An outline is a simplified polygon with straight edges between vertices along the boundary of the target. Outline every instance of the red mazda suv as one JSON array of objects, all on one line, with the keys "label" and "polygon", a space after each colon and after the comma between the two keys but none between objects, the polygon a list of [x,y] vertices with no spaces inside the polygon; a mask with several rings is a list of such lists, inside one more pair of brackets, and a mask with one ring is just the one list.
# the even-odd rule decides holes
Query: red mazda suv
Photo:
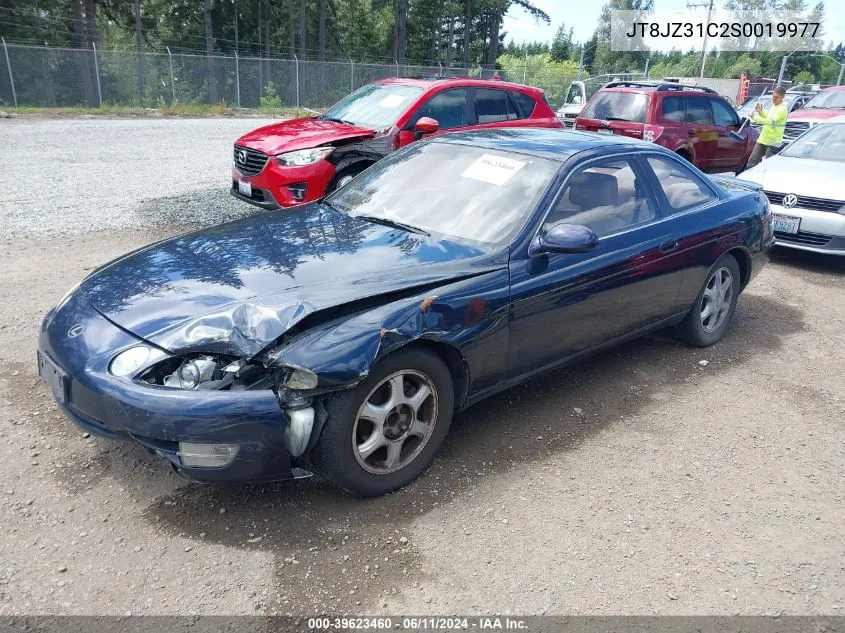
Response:
[{"label": "red mazda suv", "polygon": [[483,80],[464,78],[430,79],[391,78],[371,83],[345,97],[322,115],[285,121],[262,127],[245,134],[235,142],[231,194],[240,199],[268,209],[292,206],[316,200],[350,181],[353,177],[391,152],[426,135],[462,130],[507,127],[562,127],[540,89],[505,82],[499,79]]},{"label": "red mazda suv", "polygon": [[653,142],[677,153],[705,172],[743,171],[760,133],[749,125],[740,130],[742,120],[733,107],[715,91],[709,88],[672,83],[626,81],[610,83],[595,93],[576,119],[575,129],[601,133],[622,135]]}]

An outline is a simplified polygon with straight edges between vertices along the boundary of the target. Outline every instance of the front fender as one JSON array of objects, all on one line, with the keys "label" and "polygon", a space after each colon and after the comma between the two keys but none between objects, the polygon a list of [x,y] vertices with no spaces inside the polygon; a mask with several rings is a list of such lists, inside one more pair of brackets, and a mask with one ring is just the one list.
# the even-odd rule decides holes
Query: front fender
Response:
[{"label": "front fender", "polygon": [[[477,376],[504,371],[507,348],[508,271],[504,269],[417,294],[356,315],[339,322],[325,324],[270,352],[266,362],[269,367],[296,366],[307,368],[318,376],[319,384],[317,390],[323,392],[351,387],[367,377],[378,360],[401,347],[416,341],[444,342],[456,348],[466,361],[469,375]],[[483,371],[476,371],[479,363],[485,366]]]}]

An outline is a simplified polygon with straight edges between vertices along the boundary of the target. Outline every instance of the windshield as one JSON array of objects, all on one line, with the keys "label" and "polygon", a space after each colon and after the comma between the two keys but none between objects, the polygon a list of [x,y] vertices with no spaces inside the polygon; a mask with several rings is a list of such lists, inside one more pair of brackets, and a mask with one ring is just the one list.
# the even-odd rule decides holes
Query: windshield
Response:
[{"label": "windshield", "polygon": [[559,168],[559,162],[517,153],[445,142],[424,142],[413,144],[381,161],[350,183],[325,200],[329,205],[352,216],[368,216],[387,220],[430,233],[438,233],[454,239],[489,244],[500,244],[511,240],[527,220],[534,206]]},{"label": "windshield", "polygon": [[632,122],[644,122],[649,98],[647,94],[622,92],[597,93],[582,112],[581,117],[590,119],[627,121]]},{"label": "windshield", "polygon": [[790,144],[779,155],[797,158],[806,158],[826,161],[845,162],[845,124],[821,124],[813,127]]},{"label": "windshield", "polygon": [[387,129],[394,124],[411,103],[424,92],[421,88],[413,86],[390,84],[369,84],[350,94],[337,103],[329,110],[318,118],[328,120],[335,120],[345,122],[380,131]]},{"label": "windshield", "polygon": [[[584,100],[584,88],[582,84],[574,82],[570,85],[564,104],[565,105],[583,104]],[[576,97],[578,98],[576,102]]]},{"label": "windshield", "polygon": [[818,94],[807,102],[803,107],[804,109],[811,108],[845,109],[845,90],[830,90]]}]

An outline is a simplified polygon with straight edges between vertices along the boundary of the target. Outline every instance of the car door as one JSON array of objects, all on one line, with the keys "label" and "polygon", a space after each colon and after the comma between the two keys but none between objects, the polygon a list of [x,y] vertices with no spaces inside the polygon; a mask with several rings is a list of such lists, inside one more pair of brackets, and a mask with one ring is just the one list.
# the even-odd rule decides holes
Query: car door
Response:
[{"label": "car door", "polygon": [[693,148],[695,165],[701,169],[706,171],[715,170],[718,151],[718,135],[713,124],[712,111],[710,105],[710,99],[704,96],[684,95],[686,113],[687,135],[691,140]]},{"label": "car door", "polygon": [[417,121],[424,116],[437,120],[439,124],[438,134],[451,131],[456,131],[468,128],[474,121],[469,109],[469,89],[462,87],[457,87],[440,91],[433,95],[417,109],[402,128],[399,134],[399,146],[404,146],[414,141],[415,132],[414,127]]},{"label": "car door", "polygon": [[580,254],[551,253],[529,256],[526,250],[512,254],[509,370],[516,377],[556,363],[671,317],[682,278],[674,253],[680,239],[674,228],[666,225],[659,213],[654,190],[645,174],[643,165],[634,157],[617,156],[592,160],[574,169],[564,181],[537,230],[559,222],[588,226],[600,236],[598,247],[592,252]]},{"label": "car door", "polygon": [[714,124],[717,135],[717,150],[713,164],[713,168],[722,168],[732,170],[741,168],[745,161],[748,139],[745,130],[740,135],[743,140],[737,140],[731,136],[731,132],[735,132],[739,129],[740,123],[739,117],[734,109],[720,99],[710,98]]},{"label": "car door", "polygon": [[712,219],[715,207],[720,201],[719,195],[710,184],[683,160],[674,156],[645,152],[639,158],[647,168],[657,195],[664,221],[674,234],[679,236],[679,242],[675,254],[675,264],[683,273],[675,309],[680,313],[688,310],[696,298],[714,260],[713,252],[720,250],[713,248],[719,240],[727,239],[738,227],[734,224],[720,224]]}]

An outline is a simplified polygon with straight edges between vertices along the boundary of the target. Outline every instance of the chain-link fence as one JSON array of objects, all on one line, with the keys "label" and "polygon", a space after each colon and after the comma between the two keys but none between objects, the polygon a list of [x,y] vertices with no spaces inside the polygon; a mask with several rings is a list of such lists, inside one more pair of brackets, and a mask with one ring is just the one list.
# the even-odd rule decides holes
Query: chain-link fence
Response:
[{"label": "chain-link fence", "polygon": [[0,105],[55,107],[81,106],[96,107],[105,104],[150,107],[162,107],[177,104],[219,104],[247,108],[297,107],[313,109],[327,108],[353,90],[373,81],[394,76],[472,76],[489,78],[496,74],[506,80],[533,85],[544,89],[551,104],[556,107],[563,103],[566,89],[575,76],[528,68],[507,71],[427,65],[359,63],[351,60],[345,62],[173,53],[141,53],[96,49],[77,49],[9,44],[4,42],[0,60]]}]

